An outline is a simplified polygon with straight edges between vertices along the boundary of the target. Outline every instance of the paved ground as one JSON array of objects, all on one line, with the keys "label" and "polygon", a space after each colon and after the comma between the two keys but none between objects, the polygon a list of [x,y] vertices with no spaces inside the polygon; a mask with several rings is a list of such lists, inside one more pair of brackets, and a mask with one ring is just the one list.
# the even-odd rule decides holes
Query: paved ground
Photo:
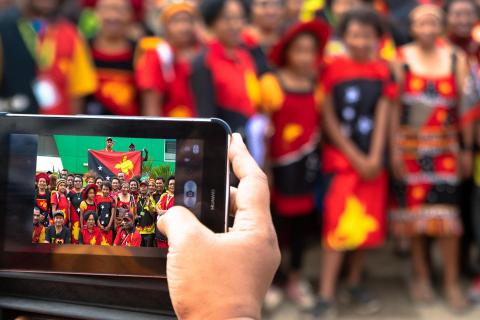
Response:
[{"label": "paved ground", "polygon": [[[367,261],[366,272],[368,279],[368,285],[371,291],[379,298],[382,303],[382,309],[380,313],[374,316],[358,316],[346,306],[340,306],[339,311],[339,320],[364,320],[368,319],[377,320],[447,320],[453,319],[470,320],[480,320],[480,306],[474,307],[468,312],[462,315],[452,314],[445,306],[439,293],[436,303],[428,306],[417,306],[411,303],[408,293],[408,281],[410,272],[409,261],[405,258],[399,258],[394,255],[391,247],[387,247],[377,251],[369,252]],[[318,277],[319,253],[319,248],[316,247],[309,250],[305,259],[304,275],[315,284]],[[303,319],[302,315],[291,302],[286,301],[272,314],[265,316],[265,319],[272,320]],[[434,260],[441,261],[434,250]]]}]

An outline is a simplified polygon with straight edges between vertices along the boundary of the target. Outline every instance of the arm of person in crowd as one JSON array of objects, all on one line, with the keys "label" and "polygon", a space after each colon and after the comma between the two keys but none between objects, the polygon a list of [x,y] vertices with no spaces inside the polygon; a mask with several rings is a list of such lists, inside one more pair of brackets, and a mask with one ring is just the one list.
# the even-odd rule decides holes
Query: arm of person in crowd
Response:
[{"label": "arm of person in crowd", "polygon": [[101,223],[100,220],[100,215],[98,215],[99,219],[98,217],[96,224],[97,223],[98,228],[102,231],[106,230],[105,229]]},{"label": "arm of person in crowd", "polygon": [[385,97],[381,97],[377,104],[376,109],[373,127],[373,132],[371,140],[371,145],[367,160],[367,165],[363,174],[361,175],[366,179],[373,179],[380,173],[383,168],[384,153],[387,137],[387,125],[389,121],[389,117],[388,112],[390,108],[391,101]]},{"label": "arm of person in crowd", "polygon": [[80,209],[80,214],[79,218],[80,222],[80,230],[84,229],[83,228],[84,212],[85,214],[86,204],[84,200],[80,203],[79,207]]},{"label": "arm of person in crowd", "polygon": [[[233,133],[229,150],[229,157],[234,173],[239,180],[238,189],[231,188],[230,198],[235,219],[233,226],[228,233],[216,234],[200,223],[193,213],[186,208],[177,206],[170,209],[158,221],[158,229],[168,237],[169,249],[167,257],[167,277],[169,292],[176,315],[181,319],[260,319],[263,300],[280,262],[280,253],[269,207],[269,191],[266,177],[250,155],[239,134]],[[216,259],[205,259],[214,255]]]},{"label": "arm of person in crowd", "polygon": [[[473,160],[474,152],[473,154],[474,142],[474,121],[466,121],[462,123],[461,130],[461,143],[462,147],[460,153],[460,176],[465,179],[471,177],[473,170]],[[463,52],[458,52],[458,59],[457,78],[458,92],[463,93],[465,88],[468,84],[469,79],[469,75],[468,62],[466,56]]]},{"label": "arm of person in crowd", "polygon": [[68,222],[68,226],[71,230],[72,227],[71,218],[71,202],[69,198],[68,201],[67,216]]},{"label": "arm of person in crowd", "polygon": [[112,230],[112,224],[114,223],[115,211],[115,207],[113,206],[115,202],[112,202],[112,206],[111,211],[109,222],[106,228],[107,231]]},{"label": "arm of person in crowd", "polygon": [[340,124],[335,114],[332,98],[330,94],[326,94],[324,99],[322,121],[323,127],[326,133],[332,142],[350,161],[353,168],[363,176],[366,167],[367,157],[355,146],[353,142],[342,133]]},{"label": "arm of person in crowd", "polygon": [[[398,144],[398,134],[400,129],[401,109],[401,104],[399,100],[395,100],[397,101],[392,102],[392,106],[390,111],[389,124],[388,136],[390,160],[390,164],[392,171],[394,177],[399,180],[403,179],[405,176],[405,170],[402,151]],[[404,74],[402,68],[402,61],[396,61],[392,63],[393,71],[399,87],[399,92],[402,92],[402,90],[404,79]]]},{"label": "arm of person in crowd", "polygon": [[49,232],[49,228],[46,229],[45,239],[44,243],[51,243],[51,233]]},{"label": "arm of person in crowd", "polygon": [[71,110],[72,114],[80,114],[84,113],[85,103],[85,99],[83,98],[72,98],[71,101]]},{"label": "arm of person in crowd", "polygon": [[142,115],[147,116],[160,116],[162,115],[161,108],[163,101],[163,95],[160,93],[154,90],[144,90],[141,94],[142,109],[141,111]]}]

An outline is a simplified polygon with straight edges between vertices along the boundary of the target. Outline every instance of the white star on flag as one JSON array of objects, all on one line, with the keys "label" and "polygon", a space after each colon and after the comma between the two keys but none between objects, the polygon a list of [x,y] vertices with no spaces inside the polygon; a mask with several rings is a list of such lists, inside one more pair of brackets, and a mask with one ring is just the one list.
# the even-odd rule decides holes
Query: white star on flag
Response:
[{"label": "white star on flag", "polygon": [[103,167],[102,166],[98,166],[98,170],[101,171],[102,171]]},{"label": "white star on flag", "polygon": [[103,210],[104,209],[104,205],[101,205],[101,209]]},{"label": "white star on flag", "polygon": [[76,211],[79,213],[81,212],[81,209],[79,208],[78,207]]},{"label": "white star on flag", "polygon": [[109,181],[110,179],[109,175],[108,177],[107,175],[106,180]]}]

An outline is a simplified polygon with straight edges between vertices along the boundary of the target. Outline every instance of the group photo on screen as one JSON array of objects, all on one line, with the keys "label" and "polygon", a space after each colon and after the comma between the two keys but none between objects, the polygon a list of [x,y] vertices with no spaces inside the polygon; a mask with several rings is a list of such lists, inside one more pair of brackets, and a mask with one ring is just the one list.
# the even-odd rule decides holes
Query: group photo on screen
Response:
[{"label": "group photo on screen", "polygon": [[176,146],[176,140],[165,139],[115,137],[54,135],[52,136],[40,136],[38,145],[35,181],[35,198],[33,202],[33,216],[32,243],[59,245],[69,244],[76,245],[91,245],[168,248],[167,240],[156,228],[156,219],[174,205]]}]

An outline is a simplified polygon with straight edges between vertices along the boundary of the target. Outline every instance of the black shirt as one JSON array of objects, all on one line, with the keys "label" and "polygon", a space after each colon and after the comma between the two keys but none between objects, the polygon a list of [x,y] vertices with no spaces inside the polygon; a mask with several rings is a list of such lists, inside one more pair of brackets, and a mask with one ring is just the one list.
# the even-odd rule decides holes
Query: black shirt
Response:
[{"label": "black shirt", "polygon": [[63,226],[61,232],[57,234],[56,230],[54,225],[52,225],[47,228],[46,233],[46,238],[45,238],[48,243],[60,245],[63,244],[70,244],[71,242],[71,234],[69,228]]}]

